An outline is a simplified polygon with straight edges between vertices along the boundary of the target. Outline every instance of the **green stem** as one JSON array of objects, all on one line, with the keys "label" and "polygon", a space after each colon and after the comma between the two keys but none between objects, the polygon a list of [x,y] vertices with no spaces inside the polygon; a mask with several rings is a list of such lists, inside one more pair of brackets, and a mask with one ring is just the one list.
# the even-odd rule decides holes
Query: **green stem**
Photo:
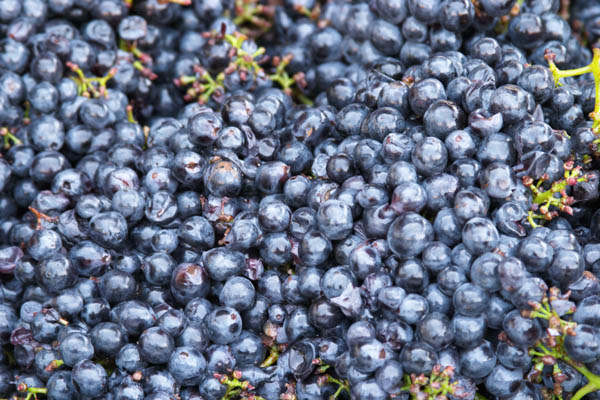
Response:
[{"label": "green stem", "polygon": [[537,351],[533,350],[530,350],[529,353],[529,355],[534,356],[540,357],[544,357],[546,355],[545,353],[541,353]]},{"label": "green stem", "polygon": [[529,211],[528,214],[527,219],[530,225],[534,228],[542,227],[539,224],[535,223],[534,218],[537,219],[542,219],[543,217],[534,213],[533,211]]},{"label": "green stem", "polygon": [[294,96],[297,100],[306,105],[311,106],[315,103],[308,97],[298,90],[295,90],[294,92]]},{"label": "green stem", "polygon": [[539,308],[534,311],[531,312],[531,318],[539,318],[547,320],[552,317],[552,313],[544,307],[543,303]]},{"label": "green stem", "polygon": [[259,47],[254,53],[250,53],[242,49],[243,43],[247,40],[247,36],[239,33],[225,35],[225,39],[236,51],[236,58],[233,63],[235,65],[248,71],[253,71],[257,74],[262,71],[262,69],[256,60],[256,58],[266,53],[266,49],[263,47]]},{"label": "green stem", "polygon": [[64,366],[64,361],[59,359],[60,360],[54,360],[49,363],[46,367],[45,370],[49,372],[53,371],[58,368],[60,368],[63,364]]},{"label": "green stem", "polygon": [[574,362],[570,357],[566,356],[561,358],[579,372],[588,380],[588,385],[593,384],[595,388],[594,390],[600,390],[600,377],[589,370],[588,368],[581,364]]},{"label": "green stem", "polygon": [[132,105],[128,105],[126,108],[127,118],[128,122],[133,123],[137,123],[133,114],[133,107]]},{"label": "green stem", "polygon": [[278,73],[270,75],[269,74],[269,79],[277,83],[282,87],[283,91],[289,90],[291,86],[296,82],[286,74],[285,75],[281,75]]},{"label": "green stem", "polygon": [[180,76],[178,80],[181,85],[186,85],[193,84],[198,79],[194,76]]},{"label": "green stem", "polygon": [[25,384],[19,384],[17,388],[18,393],[19,392],[24,392],[28,393],[24,400],[31,400],[31,398],[37,399],[37,395],[40,394],[46,395],[47,393],[47,389],[45,388],[27,387],[27,385]]},{"label": "green stem", "polygon": [[248,21],[249,19],[248,15],[244,14],[239,14],[241,15],[236,16],[233,21],[236,26],[239,26]]},{"label": "green stem", "polygon": [[349,396],[350,394],[350,390],[349,383],[346,379],[346,381],[342,381],[334,378],[330,376],[327,376],[327,383],[332,383],[338,385],[338,387],[336,391],[330,398],[330,400],[334,400],[338,398],[341,394],[344,391],[348,393]]},{"label": "green stem", "polygon": [[223,83],[224,77],[222,72],[217,76],[216,80],[211,77],[207,72],[203,76],[207,83],[203,86],[204,90],[199,96],[200,101],[204,104],[208,102],[213,94],[220,88],[223,87]]},{"label": "green stem", "polygon": [[143,65],[141,61],[137,60],[132,63],[133,67],[139,71],[142,75],[151,80],[155,80],[158,76],[149,68]]},{"label": "green stem", "polygon": [[600,49],[594,47],[593,52],[593,59],[591,63],[591,67],[594,78],[595,90],[595,105],[593,113],[593,130],[595,134],[600,134]]},{"label": "green stem", "polygon": [[192,4],[191,0],[158,0],[158,3],[161,4],[166,4],[170,3],[175,4],[182,6],[188,6]]},{"label": "green stem", "polygon": [[556,191],[552,188],[538,194],[534,197],[533,202],[536,204],[541,204],[550,200],[553,198],[554,194],[563,189],[565,189],[566,185],[566,182],[561,182],[557,185],[559,186]]},{"label": "green stem", "polygon": [[[539,318],[549,320],[556,318],[560,324],[554,328],[562,330],[562,336],[555,338],[554,344],[544,345],[540,339],[529,352],[537,363],[535,368],[541,372],[545,363],[543,357],[551,356],[554,360],[562,360],[575,369],[587,379],[588,383],[577,391],[570,400],[580,400],[587,394],[600,390],[600,377],[589,370],[586,366],[571,359],[564,348],[564,341],[568,328],[573,326],[572,322],[566,321],[561,318],[552,307],[549,299],[545,296],[539,307],[537,307],[529,315],[530,318]],[[557,375],[561,372],[558,364],[554,363],[553,374]],[[573,170],[572,176],[579,174]],[[556,293],[552,294],[552,290],[550,295],[555,297]]]},{"label": "green stem", "polygon": [[548,57],[549,68],[553,75],[556,86],[561,86],[560,78],[579,76],[588,73],[592,73],[594,77],[595,97],[595,105],[593,113],[591,114],[593,121],[592,129],[596,135],[600,135],[600,49],[595,48],[593,51],[593,58],[590,64],[586,66],[578,68],[566,70],[560,70],[555,64],[553,60],[555,56]]},{"label": "green stem", "polygon": [[[77,75],[71,78],[78,86],[78,95],[88,97],[91,95],[95,97],[106,96],[106,86],[108,81],[114,77],[117,71],[116,68],[111,68],[105,77],[86,77],[81,68],[77,65],[67,61],[67,66]],[[95,83],[98,87],[96,89]]]},{"label": "green stem", "polygon": [[11,142],[16,145],[18,145],[22,144],[22,141],[16,137],[16,136],[11,133],[7,133],[4,135],[4,145],[5,149],[7,149],[11,147],[10,142]]},{"label": "green stem", "polygon": [[598,390],[600,387],[598,384],[592,381],[589,381],[586,385],[581,388],[575,393],[571,399],[572,400],[579,400],[581,399],[588,394]]},{"label": "green stem", "polygon": [[273,62],[276,66],[275,73],[268,76],[269,79],[277,83],[282,87],[283,91],[289,94],[292,86],[296,83],[295,79],[287,74],[286,68],[292,60],[292,55],[287,55],[282,57],[275,57]]},{"label": "green stem", "polygon": [[539,342],[537,346],[543,351],[545,355],[552,355],[553,353],[549,350],[540,342]]},{"label": "green stem", "polygon": [[264,32],[270,28],[272,24],[268,18],[272,17],[272,13],[267,6],[261,4],[257,4],[257,1],[253,0],[236,0],[235,7],[236,16],[233,20],[234,24],[246,33],[250,34],[255,33],[242,25],[246,24],[258,28],[258,34]]},{"label": "green stem", "polygon": [[265,368],[270,366],[277,362],[279,356],[279,352],[277,346],[278,345],[274,345],[270,347],[270,351],[268,356],[267,357],[260,366],[261,368]]},{"label": "green stem", "polygon": [[152,57],[148,54],[143,52],[138,48],[134,46],[131,51],[131,53],[143,63],[149,65],[153,64],[152,63]]},{"label": "green stem", "polygon": [[572,77],[581,75],[592,72],[592,69],[591,64],[586,66],[574,69],[564,70],[559,70],[553,62],[552,65],[554,65],[554,68],[550,68],[552,72],[553,70],[556,71],[555,75],[555,79],[559,79],[567,77]]}]

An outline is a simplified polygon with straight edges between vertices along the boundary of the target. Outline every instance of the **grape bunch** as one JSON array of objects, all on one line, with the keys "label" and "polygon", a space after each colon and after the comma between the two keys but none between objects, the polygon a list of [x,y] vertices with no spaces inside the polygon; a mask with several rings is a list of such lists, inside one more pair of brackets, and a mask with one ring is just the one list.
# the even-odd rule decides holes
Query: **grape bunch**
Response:
[{"label": "grape bunch", "polygon": [[0,0],[0,400],[493,400],[592,400],[600,398],[600,10],[596,0]]}]

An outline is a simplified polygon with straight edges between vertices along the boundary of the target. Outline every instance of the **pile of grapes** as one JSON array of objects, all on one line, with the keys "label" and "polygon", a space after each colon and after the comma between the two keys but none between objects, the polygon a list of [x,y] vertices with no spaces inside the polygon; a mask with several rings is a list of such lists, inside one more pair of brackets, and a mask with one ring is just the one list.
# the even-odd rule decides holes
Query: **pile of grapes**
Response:
[{"label": "pile of grapes", "polygon": [[476,400],[600,400],[600,2],[593,0],[0,0],[0,400]]}]

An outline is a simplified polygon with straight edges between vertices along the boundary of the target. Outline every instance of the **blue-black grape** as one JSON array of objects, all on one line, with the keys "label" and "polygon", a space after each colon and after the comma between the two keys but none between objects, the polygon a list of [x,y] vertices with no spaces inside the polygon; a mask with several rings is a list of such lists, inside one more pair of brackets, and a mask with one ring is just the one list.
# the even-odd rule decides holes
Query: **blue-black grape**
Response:
[{"label": "blue-black grape", "polygon": [[[587,116],[595,110],[593,76],[556,78],[556,70],[588,66],[595,54],[578,37],[596,42],[600,9],[592,0],[571,3],[567,22],[556,0],[415,0],[340,1],[286,0],[279,4],[209,0],[124,1],[0,0],[0,22],[5,25],[0,42],[0,217],[0,345],[0,397],[30,397],[20,384],[47,390],[48,399],[83,397],[125,399],[257,397],[337,398],[376,399],[410,395],[401,391],[411,374],[430,376],[438,364],[452,375],[450,400],[474,398],[477,392],[504,399],[540,399],[562,387],[561,397],[572,397],[586,383],[564,358],[583,363],[594,374],[598,372],[599,225],[596,133]],[[564,320],[556,371],[529,351],[556,330],[540,319],[547,306]]]}]

